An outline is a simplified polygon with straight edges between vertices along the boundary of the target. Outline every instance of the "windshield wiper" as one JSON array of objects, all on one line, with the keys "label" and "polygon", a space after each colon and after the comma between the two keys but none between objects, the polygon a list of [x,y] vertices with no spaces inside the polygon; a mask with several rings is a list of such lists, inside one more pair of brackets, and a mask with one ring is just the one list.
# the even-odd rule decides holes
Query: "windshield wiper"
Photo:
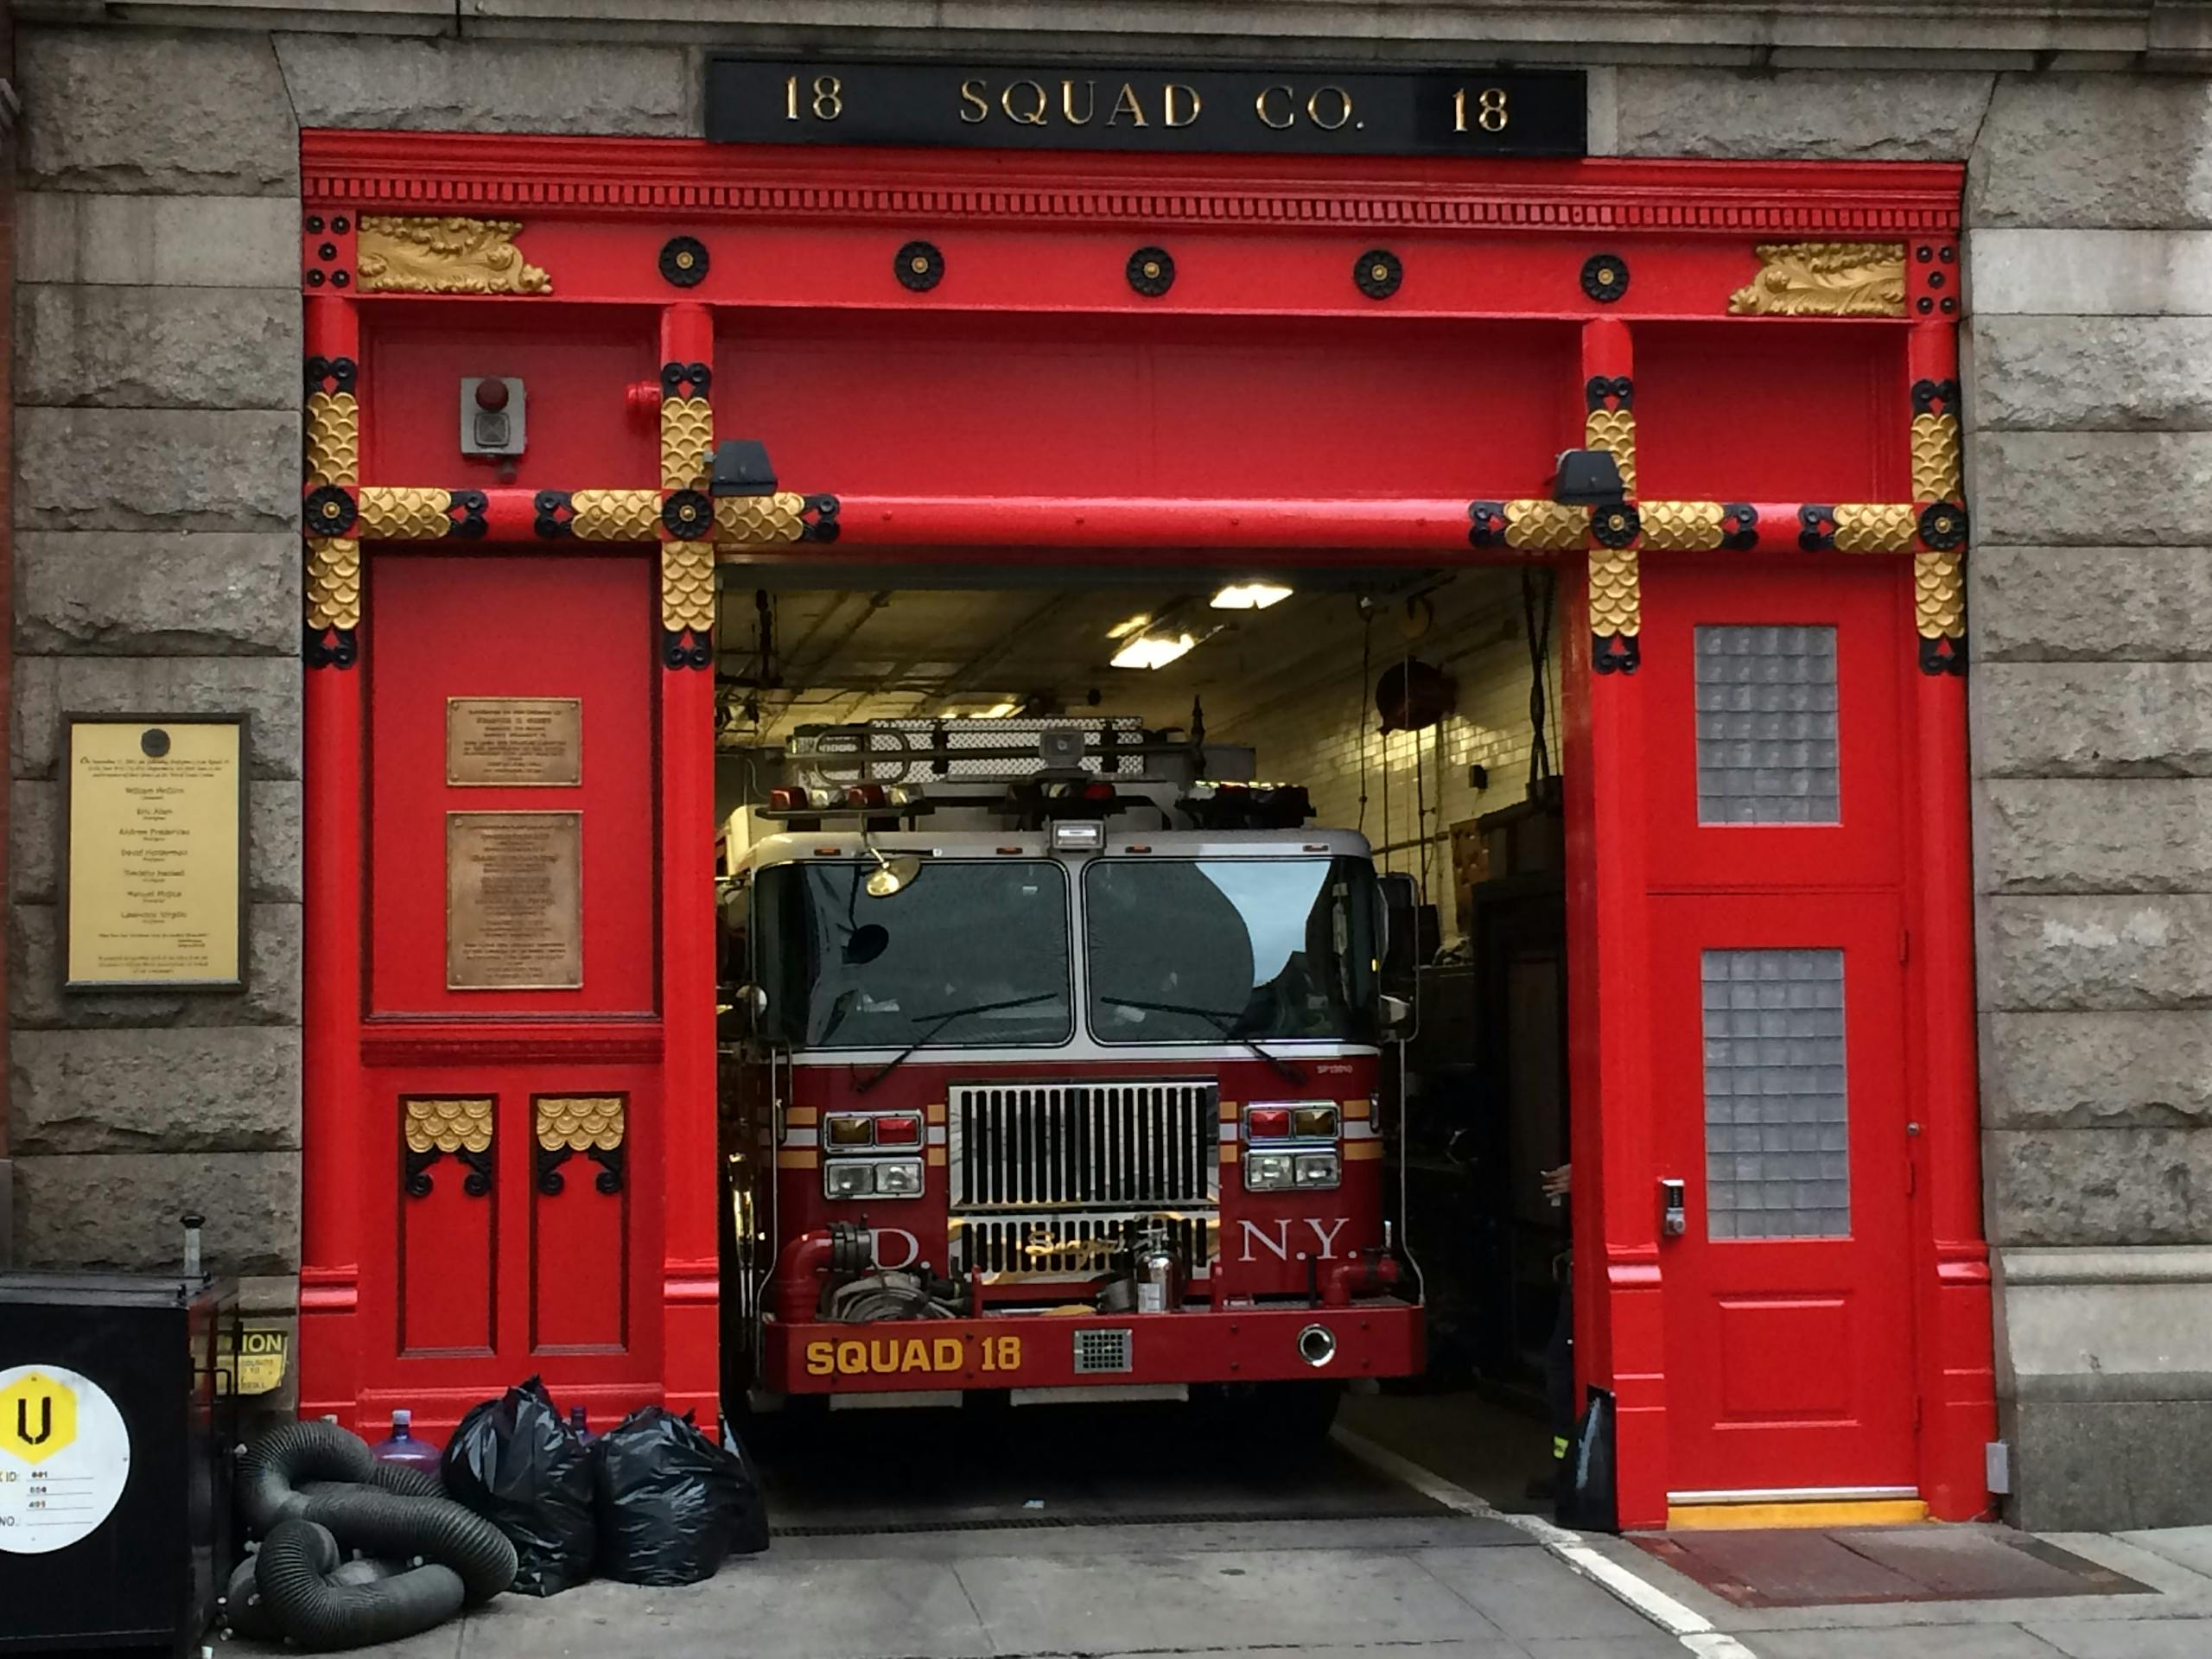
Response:
[{"label": "windshield wiper", "polygon": [[1213,1021],[1223,1036],[1243,1045],[1291,1084],[1301,1086],[1306,1083],[1305,1074],[1294,1064],[1264,1048],[1256,1039],[1232,1029],[1238,1015],[1200,1006],[1152,1001],[1103,993],[1096,993],[1100,1001],[1144,1010],[1196,1016]]},{"label": "windshield wiper", "polygon": [[855,1087],[855,1094],[866,1094],[937,1036],[946,1025],[963,1016],[1027,1006],[1057,997],[1062,993],[1055,988],[1013,999],[966,1006],[918,1017],[913,1023],[928,1028],[906,1048]]}]

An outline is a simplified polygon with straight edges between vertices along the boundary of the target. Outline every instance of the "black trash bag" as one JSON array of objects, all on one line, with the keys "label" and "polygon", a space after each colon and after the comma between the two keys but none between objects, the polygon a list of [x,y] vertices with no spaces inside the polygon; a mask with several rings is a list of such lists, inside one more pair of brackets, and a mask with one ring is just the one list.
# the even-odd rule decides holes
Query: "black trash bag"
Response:
[{"label": "black trash bag", "polygon": [[768,1547],[766,1512],[753,1471],[740,1450],[716,1445],[687,1419],[652,1405],[640,1409],[601,1437],[595,1448],[600,1573],[605,1577],[640,1586],[667,1586],[692,1584],[712,1577],[729,1554],[758,1552]]},{"label": "black trash bag", "polygon": [[596,1550],[592,1452],[562,1417],[541,1381],[534,1376],[499,1398],[472,1407],[455,1431],[443,1455],[442,1473],[448,1496],[493,1522],[514,1545],[519,1563],[511,1588],[517,1593],[550,1597],[588,1579]]},{"label": "black trash bag", "polygon": [[1592,1387],[1588,1391],[1588,1402],[1578,1421],[1570,1451],[1554,1493],[1555,1514],[1559,1524],[1578,1530],[1616,1534],[1619,1532],[1616,1484],[1617,1414],[1614,1395],[1608,1390]]}]

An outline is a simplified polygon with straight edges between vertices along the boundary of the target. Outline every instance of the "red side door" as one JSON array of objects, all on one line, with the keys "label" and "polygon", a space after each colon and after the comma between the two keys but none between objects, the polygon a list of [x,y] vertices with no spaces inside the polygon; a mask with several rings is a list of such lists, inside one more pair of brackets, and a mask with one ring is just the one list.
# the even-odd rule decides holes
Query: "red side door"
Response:
[{"label": "red side door", "polygon": [[1722,567],[1670,569],[1646,586],[1644,657],[1650,706],[1653,1083],[1658,1174],[1681,1182],[1680,1230],[1662,1233],[1670,1503],[1735,1495],[1910,1494],[1916,1484],[1911,1287],[1912,1082],[1904,1033],[1900,694],[1914,640],[1896,567],[1840,561],[1747,584]]}]

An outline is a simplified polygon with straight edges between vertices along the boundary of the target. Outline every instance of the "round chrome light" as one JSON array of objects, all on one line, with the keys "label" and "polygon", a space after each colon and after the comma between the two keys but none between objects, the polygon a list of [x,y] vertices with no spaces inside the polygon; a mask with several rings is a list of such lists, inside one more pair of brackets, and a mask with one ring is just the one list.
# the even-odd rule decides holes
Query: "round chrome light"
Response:
[{"label": "round chrome light", "polygon": [[1338,1346],[1337,1338],[1329,1328],[1318,1323],[1303,1327],[1297,1337],[1296,1343],[1300,1356],[1311,1366],[1318,1369],[1328,1365],[1336,1355]]}]

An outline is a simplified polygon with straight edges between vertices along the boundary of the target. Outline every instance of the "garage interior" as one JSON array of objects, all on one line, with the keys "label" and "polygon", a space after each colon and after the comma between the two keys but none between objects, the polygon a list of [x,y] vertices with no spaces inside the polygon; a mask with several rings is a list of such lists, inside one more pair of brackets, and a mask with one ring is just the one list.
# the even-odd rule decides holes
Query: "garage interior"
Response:
[{"label": "garage interior", "polygon": [[[1415,926],[1395,928],[1389,971],[1419,1012],[1406,1052],[1409,1133],[1389,1135],[1393,1176],[1403,1160],[1406,1236],[1427,1289],[1429,1374],[1345,1404],[1342,1423],[1382,1443],[1404,1445],[1499,1506],[1528,1507],[1529,1482],[1549,1467],[1543,1365],[1557,1311],[1568,1212],[1543,1193],[1540,1172],[1567,1160],[1564,851],[1556,579],[1548,566],[1419,569],[1020,561],[939,563],[841,568],[844,588],[823,589],[818,562],[725,566],[716,636],[717,814],[727,849],[753,834],[747,810],[785,778],[785,745],[800,728],[881,720],[1126,716],[1166,739],[1249,751],[1250,776],[1306,787],[1318,827],[1355,830],[1370,841],[1378,869],[1412,876],[1423,900]],[[1395,1126],[1395,1086],[1386,1053],[1384,1123]]]}]

